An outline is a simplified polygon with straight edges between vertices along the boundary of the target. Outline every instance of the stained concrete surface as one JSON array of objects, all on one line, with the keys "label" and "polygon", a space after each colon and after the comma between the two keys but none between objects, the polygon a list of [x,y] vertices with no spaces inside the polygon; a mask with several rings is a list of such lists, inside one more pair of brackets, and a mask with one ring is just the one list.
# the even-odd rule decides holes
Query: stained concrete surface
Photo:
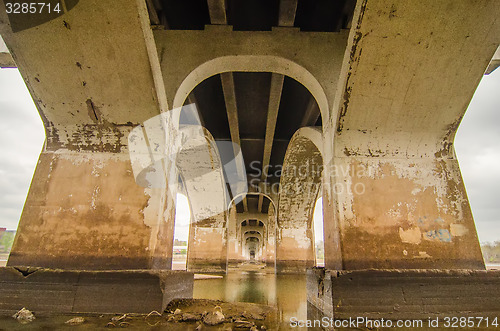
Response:
[{"label": "stained concrete surface", "polygon": [[[275,322],[266,325],[267,330],[303,330],[306,328],[291,328],[289,321],[292,316],[302,320],[315,317],[311,313],[311,306],[307,304],[306,296],[306,275],[281,275],[267,274],[256,271],[238,272],[234,271],[219,279],[194,280],[194,298],[199,298],[232,302],[254,303],[276,307],[279,316]],[[35,312],[37,318],[33,323],[26,325],[21,325],[9,316],[0,317],[0,330],[46,330],[50,329],[65,330],[107,330],[106,325],[114,318],[118,318],[123,315],[102,315],[84,316],[87,322],[78,326],[69,326],[64,323],[71,318],[84,315],[67,314],[44,316]],[[149,315],[141,314],[139,315],[131,315],[121,320],[127,322],[127,329],[134,330],[196,330],[197,322],[184,322],[180,323],[168,322],[168,313],[160,317],[155,314]],[[210,327],[204,327],[203,330],[227,330],[230,324],[226,324]],[[408,328],[404,330],[424,330],[421,328]],[[319,328],[310,328],[307,330],[322,330]],[[359,328],[355,330],[368,330]],[[119,323],[114,323],[119,328]]]},{"label": "stained concrete surface", "polygon": [[372,319],[409,320],[426,320],[430,318],[459,317],[481,317],[493,320],[499,317],[500,313],[499,303],[500,275],[499,271],[457,270],[370,270],[344,271],[326,270],[322,268],[309,269],[307,276],[307,287],[308,301],[327,316],[342,319],[356,318],[362,316]]},{"label": "stained concrete surface", "polygon": [[59,270],[23,267],[5,267],[0,269],[0,314],[8,315],[16,312],[23,307],[38,313],[47,314],[94,313],[98,314],[109,313],[147,313],[153,310],[162,310],[173,298],[191,298],[193,291],[193,273],[178,271],[133,270],[123,271],[91,271]]}]

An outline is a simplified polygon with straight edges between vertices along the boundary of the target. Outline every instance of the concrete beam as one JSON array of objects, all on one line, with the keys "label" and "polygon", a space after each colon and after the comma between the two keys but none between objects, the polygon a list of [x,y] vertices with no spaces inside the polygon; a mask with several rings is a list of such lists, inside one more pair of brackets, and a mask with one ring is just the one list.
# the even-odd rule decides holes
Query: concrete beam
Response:
[{"label": "concrete beam", "polygon": [[495,53],[485,73],[487,75],[491,74],[491,73],[499,67],[500,67],[500,46]]},{"label": "concrete beam", "polygon": [[[239,151],[235,149],[241,145],[239,129],[238,113],[234,83],[234,78],[232,72],[220,73],[222,85],[225,103],[230,131],[231,139],[234,144],[236,144],[235,148],[234,152],[235,158]],[[243,178],[247,175],[241,173],[243,167],[242,163],[237,165],[238,177]],[[248,205],[246,197],[244,197],[243,202],[245,211],[248,211]],[[242,160],[236,158],[237,162]]]},{"label": "concrete beam", "polygon": [[207,0],[208,4],[211,23],[211,24],[216,25],[225,25],[227,24],[227,20],[225,4],[226,0]]},{"label": "concrete beam", "polygon": [[160,23],[160,19],[158,16],[153,0],[146,0],[147,7],[150,20],[153,25],[159,25]]},{"label": "concrete beam", "polygon": [[232,141],[239,146],[241,145],[240,138],[239,128],[238,113],[234,83],[233,74],[230,72],[220,73],[222,85],[225,103],[229,125],[231,137]]},{"label": "concrete beam", "polygon": [[13,68],[17,67],[6,45],[1,36],[0,37],[0,68]]},{"label": "concrete beam", "polygon": [[303,118],[301,123],[301,127],[310,126],[315,126],[316,123],[320,115],[320,112],[317,104],[315,98],[311,97],[307,106],[306,111]]},{"label": "concrete beam", "polygon": [[191,92],[187,99],[188,103],[191,104],[195,104],[198,113],[198,117],[201,125],[205,127],[205,123],[200,111],[200,104],[199,104],[195,95],[194,91],[192,92]]},{"label": "concrete beam", "polygon": [[298,0],[280,0],[279,9],[279,26],[286,27],[293,27],[294,25]]},{"label": "concrete beam", "polygon": [[[268,117],[267,121],[264,148],[261,183],[265,183],[267,179],[267,175],[265,170],[269,164],[272,148],[277,117],[283,84],[284,77],[281,75],[273,74],[271,82],[270,95],[268,110]],[[297,8],[297,0],[281,0],[279,7],[279,26],[286,27],[293,27]],[[263,196],[260,194],[258,202],[258,212],[262,212]]]},{"label": "concrete beam", "polygon": [[[233,74],[232,72],[226,72],[220,74],[222,84],[224,97],[232,142],[239,147],[241,144],[239,130],[238,115]],[[207,0],[209,8],[210,20],[213,25],[226,25],[227,21],[225,4],[225,0]],[[240,173],[243,168],[243,164],[237,164],[238,178],[244,178],[244,174]],[[243,197],[243,203],[245,212],[248,211],[248,205],[246,197]],[[235,158],[239,151],[234,150]],[[240,160],[238,157],[236,160]]]},{"label": "concrete beam", "polygon": [[[271,80],[270,94],[268,106],[268,113],[267,117],[266,128],[263,157],[262,170],[261,182],[265,182],[267,179],[267,174],[265,170],[267,169],[269,164],[271,155],[278,113],[283,85],[284,77],[285,76],[273,73]],[[261,194],[259,197],[258,211],[261,212],[262,209],[263,197]]]}]

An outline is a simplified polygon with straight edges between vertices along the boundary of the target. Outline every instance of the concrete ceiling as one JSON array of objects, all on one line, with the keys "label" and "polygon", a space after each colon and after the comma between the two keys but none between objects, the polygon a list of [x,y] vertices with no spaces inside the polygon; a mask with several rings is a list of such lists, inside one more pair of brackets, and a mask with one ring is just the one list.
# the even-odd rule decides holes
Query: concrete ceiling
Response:
[{"label": "concrete ceiling", "polygon": [[[291,78],[269,73],[235,72],[212,76],[201,83],[192,91],[185,103],[196,103],[202,122],[217,141],[232,141],[241,146],[248,180],[253,183],[266,182],[271,185],[279,183],[280,179],[276,172],[281,167],[289,141],[298,129],[305,126],[321,126],[321,119],[318,105],[307,89],[299,83]],[[302,31],[336,32],[349,27],[355,4],[354,0],[257,0],[253,1],[223,0],[147,0],[151,23],[161,29],[182,30],[203,30],[208,24],[231,25],[235,31],[270,31],[274,27],[298,28]],[[246,211],[268,213],[269,200],[256,196],[248,196],[236,206],[239,213]],[[261,172],[269,164],[270,176],[265,177]],[[230,162],[230,158],[222,162]]]},{"label": "concrete ceiling", "polygon": [[[215,6],[223,7],[223,11],[217,9],[217,18],[225,16],[225,24],[232,25],[235,31],[268,31],[277,26],[286,26],[290,23],[304,31],[319,31],[334,32],[346,27],[350,22],[355,4],[355,0],[254,0],[250,1],[232,0],[185,0],[181,1],[175,0],[148,0],[150,6],[154,8],[156,13],[152,15],[152,23],[156,25],[162,25],[167,29],[192,30],[203,30],[205,25],[214,23],[210,11]],[[282,18],[292,12],[296,17],[291,20]],[[222,24],[220,21],[214,24]]]}]

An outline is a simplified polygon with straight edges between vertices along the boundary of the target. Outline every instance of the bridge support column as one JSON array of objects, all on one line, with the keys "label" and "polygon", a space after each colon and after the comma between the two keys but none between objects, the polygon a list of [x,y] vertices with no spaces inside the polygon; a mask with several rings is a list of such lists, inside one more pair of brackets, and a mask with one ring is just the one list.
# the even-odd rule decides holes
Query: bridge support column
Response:
[{"label": "bridge support column", "polygon": [[275,211],[271,204],[268,211],[267,232],[267,238],[266,253],[265,251],[266,257],[266,266],[270,268],[274,268],[276,260],[276,220]]},{"label": "bridge support column", "polygon": [[314,239],[312,229],[305,227],[294,227],[292,228],[278,228],[278,235],[276,255],[276,271],[282,273],[303,273],[308,268],[315,266],[314,249]]},{"label": "bridge support column", "polygon": [[304,273],[306,269],[315,265],[314,246],[314,238],[312,222],[315,205],[321,185],[321,177],[323,165],[321,129],[307,127],[298,130],[292,138],[286,152],[280,183],[280,188],[278,208],[278,229],[276,255],[276,268],[278,272],[297,272]]},{"label": "bridge support column", "polygon": [[[342,268],[348,270],[371,268],[404,269],[485,269],[470,207],[453,145],[456,132],[475,90],[500,42],[499,2],[486,0],[475,3],[464,1],[445,0],[437,2],[428,0],[415,2],[366,0],[357,3],[344,60],[340,88],[337,92],[334,107],[338,112],[329,125],[336,130],[334,136],[328,138],[334,156],[332,163],[336,172],[332,177],[335,214],[338,218],[340,230]],[[421,24],[421,17],[427,17],[426,24]],[[333,264],[327,264],[327,268],[335,268]]]},{"label": "bridge support column", "polygon": [[237,211],[234,205],[229,209],[229,214],[227,234],[227,253],[228,265],[235,265],[239,262],[240,258],[239,242],[237,233],[238,229],[237,220]]},{"label": "bridge support column", "polygon": [[[172,235],[171,222],[163,219],[164,201],[163,190],[145,189],[136,184],[127,154],[116,153],[57,152],[44,151],[40,156],[21,218],[17,234],[8,263],[9,266],[33,266],[62,269],[148,269],[154,267],[168,269],[170,265],[172,246]],[[162,246],[162,255],[154,249]]]},{"label": "bridge support column", "polygon": [[413,269],[418,268],[455,269],[485,269],[474,224],[458,163],[455,159],[442,158],[412,159],[394,159],[362,157],[337,158],[337,164],[348,170],[348,174],[339,178],[338,183],[351,183],[343,188],[347,191],[339,196],[339,213],[342,223],[342,243],[344,268],[348,270],[371,268],[394,268]]},{"label": "bridge support column", "polygon": [[227,264],[226,229],[221,227],[207,227],[192,225],[190,228],[188,249],[187,266],[188,271],[195,272],[203,272],[226,273]]}]

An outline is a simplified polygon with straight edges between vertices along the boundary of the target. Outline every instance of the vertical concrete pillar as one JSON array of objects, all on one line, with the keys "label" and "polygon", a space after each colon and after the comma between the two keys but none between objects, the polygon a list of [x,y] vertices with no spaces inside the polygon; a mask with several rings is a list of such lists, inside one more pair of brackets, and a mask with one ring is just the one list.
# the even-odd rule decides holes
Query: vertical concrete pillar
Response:
[{"label": "vertical concrete pillar", "polygon": [[80,3],[60,16],[46,21],[42,20],[34,27],[16,32],[5,12],[0,12],[0,33],[8,46],[32,96],[46,129],[46,142],[39,159],[20,221],[8,266],[35,266],[66,269],[133,269],[168,268],[170,264],[172,239],[172,207],[164,189],[141,187],[135,180],[129,154],[128,135],[133,128],[167,110],[165,93],[157,83],[161,78],[157,56],[145,4],[138,1],[119,3],[91,0]]},{"label": "vertical concrete pillar", "polygon": [[236,265],[239,261],[240,248],[239,245],[237,232],[238,230],[237,217],[237,213],[236,206],[234,205],[229,209],[229,214],[227,232],[227,248],[228,252],[227,253],[228,265]]},{"label": "vertical concrete pillar", "polygon": [[206,272],[213,273],[226,272],[227,266],[226,228],[220,227],[208,227],[192,224],[190,228],[188,249],[187,266],[188,271],[199,272]]},{"label": "vertical concrete pillar", "polygon": [[228,214],[226,210],[229,203],[223,172],[222,164],[216,143],[210,133],[203,127],[195,125],[183,128],[184,137],[181,150],[176,156],[176,162],[190,206],[192,217],[189,236],[187,264],[187,270],[197,272],[225,272],[227,265],[227,248],[226,243],[227,239],[226,228]]},{"label": "vertical concrete pillar", "polygon": [[302,128],[296,132],[292,138],[286,151],[282,174],[280,180],[280,187],[278,207],[278,231],[276,254],[276,268],[278,272],[305,272],[305,269],[315,265],[314,248],[314,239],[312,221],[315,204],[321,184],[321,177],[323,162],[321,153],[322,143],[321,130],[313,128]]},{"label": "vertical concrete pillar", "polygon": [[270,203],[268,211],[267,221],[266,227],[267,225],[267,240],[266,253],[265,251],[266,257],[266,266],[270,268],[275,268],[276,258],[276,214],[275,209],[272,203]]},{"label": "vertical concrete pillar", "polygon": [[155,252],[157,246],[168,246],[169,236],[158,236],[159,233],[168,233],[170,229],[169,223],[162,218],[165,205],[163,190],[142,188],[135,183],[127,154],[62,152],[58,153],[46,151],[41,154],[21,218],[17,234],[8,263],[9,266],[36,266],[54,268],[79,269],[147,269],[152,267],[153,255],[157,264],[166,268],[172,254]]},{"label": "vertical concrete pillar", "polygon": [[[336,168],[334,193],[327,198],[335,197],[335,213],[340,225],[343,268],[348,270],[370,268],[388,268],[485,269],[469,203],[453,146],[455,134],[475,90],[500,42],[499,2],[488,0],[476,2],[445,0],[437,2],[429,0],[412,2],[367,0],[358,2],[352,25],[342,71],[342,82],[336,96],[334,108],[339,111],[332,120],[336,135],[328,137],[334,148],[333,164]],[[333,267],[338,263],[330,260],[328,266]],[[427,17],[425,24],[421,24],[421,17]]]},{"label": "vertical concrete pillar", "polygon": [[323,128],[323,161],[322,186],[323,220],[324,252],[324,263],[326,269],[337,270],[342,270],[342,261],[341,244],[339,220],[338,214],[336,213],[337,209],[336,185],[337,166],[334,162],[333,155],[333,143],[334,131],[331,125],[326,124]]}]

